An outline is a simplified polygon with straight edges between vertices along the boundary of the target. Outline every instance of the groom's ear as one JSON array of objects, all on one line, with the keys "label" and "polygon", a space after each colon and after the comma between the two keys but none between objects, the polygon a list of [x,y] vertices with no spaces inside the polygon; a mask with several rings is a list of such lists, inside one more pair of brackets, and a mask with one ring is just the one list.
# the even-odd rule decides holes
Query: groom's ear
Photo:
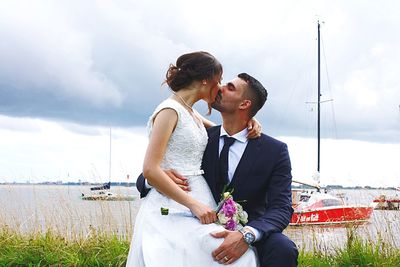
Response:
[{"label": "groom's ear", "polygon": [[241,102],[243,103],[240,103],[239,108],[239,109],[243,110],[247,109],[251,109],[250,108],[252,104],[252,101],[248,99],[246,99]]}]

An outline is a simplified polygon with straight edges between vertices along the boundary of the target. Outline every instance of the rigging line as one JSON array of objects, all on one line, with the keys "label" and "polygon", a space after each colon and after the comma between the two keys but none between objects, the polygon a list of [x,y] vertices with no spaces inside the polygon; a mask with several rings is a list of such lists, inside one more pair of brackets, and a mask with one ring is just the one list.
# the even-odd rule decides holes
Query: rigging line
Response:
[{"label": "rigging line", "polygon": [[293,98],[294,92],[296,88],[296,86],[299,80],[301,75],[299,70],[296,81],[291,88],[289,97],[287,102],[283,109],[282,115],[278,116],[280,117],[279,121],[279,125],[281,125],[282,126],[287,116],[288,110],[289,105]]},{"label": "rigging line", "polygon": [[[283,111],[279,112],[277,121],[279,122],[279,127],[278,125],[277,129],[283,128],[284,123],[288,118],[289,111],[288,111],[293,99],[295,96],[296,92],[298,92],[300,82],[303,81],[303,84],[307,84],[307,88],[310,83],[310,81],[309,77],[305,75],[306,71],[305,71],[307,68],[302,67],[298,64],[297,66],[299,67],[297,73],[296,78],[292,80],[294,81],[290,87],[290,94],[285,103],[283,107]],[[308,47],[308,48],[305,52],[306,58],[311,58],[311,54],[312,48]],[[307,111],[305,121],[311,121],[309,120],[310,114],[309,116]],[[306,130],[306,136],[309,136],[310,130],[308,127]],[[310,62],[306,63],[309,64],[313,64]]]},{"label": "rigging line", "polygon": [[101,183],[102,181],[102,180],[101,176],[94,163],[91,163],[92,169],[91,167],[90,173],[91,171],[92,180],[93,178],[95,182]]},{"label": "rigging line", "polygon": [[[323,52],[325,68],[327,78],[327,82],[330,95],[332,96],[333,94],[331,88],[330,80],[329,75],[328,69],[326,56],[325,51],[324,40],[323,42],[322,34],[321,36],[322,50]],[[332,100],[330,106],[331,106],[333,121],[334,131],[335,139],[338,139],[337,133],[337,129],[335,113],[333,102]]]}]

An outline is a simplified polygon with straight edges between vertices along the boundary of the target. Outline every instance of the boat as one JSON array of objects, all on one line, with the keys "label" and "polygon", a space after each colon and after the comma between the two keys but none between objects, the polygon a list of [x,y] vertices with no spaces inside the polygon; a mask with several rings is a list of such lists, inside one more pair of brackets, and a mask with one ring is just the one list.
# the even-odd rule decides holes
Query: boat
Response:
[{"label": "boat", "polygon": [[375,209],[378,210],[400,210],[400,196],[398,196],[397,194],[394,196],[380,195],[373,200],[373,202],[375,205]]},{"label": "boat", "polygon": [[344,197],[335,196],[329,193],[327,189],[322,189],[319,184],[320,180],[320,106],[321,102],[320,81],[320,24],[318,20],[318,92],[317,109],[318,113],[317,134],[318,147],[317,154],[317,171],[314,177],[315,183],[296,181],[292,181],[313,188],[311,189],[292,189],[292,204],[294,211],[289,224],[293,226],[308,225],[324,225],[335,224],[358,223],[362,223],[368,221],[370,218],[374,209],[373,206],[367,205],[348,205],[344,203]]},{"label": "boat", "polygon": [[337,224],[360,223],[367,222],[371,217],[373,210],[373,206],[359,205],[346,205],[342,194],[334,195],[329,193],[325,188],[322,193],[321,188],[317,188],[313,189],[292,189],[292,202],[294,210],[290,223],[290,225],[324,225]]},{"label": "boat", "polygon": [[109,158],[109,182],[104,184],[100,186],[91,187],[90,189],[90,193],[86,194],[82,192],[81,195],[81,199],[83,200],[87,200],[114,201],[130,201],[134,200],[134,196],[132,195],[118,194],[114,192],[111,191],[111,142],[112,138],[111,133],[111,127],[109,133],[110,137]]},{"label": "boat", "polygon": [[83,200],[92,200],[113,201],[130,201],[134,200],[134,196],[130,195],[126,195],[118,194],[111,192],[111,182],[107,182],[109,183],[106,183],[101,186],[92,187],[90,188],[91,192],[90,194],[86,194],[82,193],[81,198]]}]

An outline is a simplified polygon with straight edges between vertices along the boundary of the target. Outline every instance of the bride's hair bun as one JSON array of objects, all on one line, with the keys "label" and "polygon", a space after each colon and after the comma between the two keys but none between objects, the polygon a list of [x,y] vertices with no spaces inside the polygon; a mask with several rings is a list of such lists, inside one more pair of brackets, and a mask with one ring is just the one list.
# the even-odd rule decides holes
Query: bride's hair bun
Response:
[{"label": "bride's hair bun", "polygon": [[194,52],[192,53],[184,54],[177,59],[176,65],[170,64],[166,74],[166,79],[165,81],[172,90],[176,92],[183,88],[188,87],[193,81],[211,80],[214,76],[218,74],[222,74],[222,66],[216,58],[210,54],[206,52]]},{"label": "bride's hair bun", "polygon": [[179,71],[179,68],[172,64],[171,63],[168,69],[166,74],[166,78],[165,82],[171,87],[171,85],[172,81],[176,79]]}]

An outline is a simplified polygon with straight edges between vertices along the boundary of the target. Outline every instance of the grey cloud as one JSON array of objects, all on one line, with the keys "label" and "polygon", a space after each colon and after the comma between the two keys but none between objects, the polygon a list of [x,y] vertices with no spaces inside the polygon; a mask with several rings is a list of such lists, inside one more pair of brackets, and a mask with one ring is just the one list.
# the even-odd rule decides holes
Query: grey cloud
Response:
[{"label": "grey cloud", "polygon": [[[330,4],[320,4],[318,8],[294,2],[290,4],[251,3],[253,13],[243,14],[242,9],[234,4],[213,3],[216,11],[214,20],[202,20],[192,13],[194,6],[178,1],[122,1],[112,2],[84,1],[66,1],[54,3],[43,2],[22,11],[20,3],[9,3],[0,13],[0,38],[8,41],[0,44],[0,113],[9,116],[43,118],[68,121],[79,124],[129,127],[144,125],[155,106],[168,95],[168,89],[161,86],[167,68],[181,53],[197,50],[206,50],[216,55],[224,65],[225,82],[243,70],[257,77],[269,89],[269,98],[265,107],[257,116],[268,133],[275,135],[313,136],[315,132],[315,112],[310,112],[312,106],[304,102],[316,101],[316,13],[323,15],[326,23],[321,26],[324,47],[322,77],[323,99],[334,98],[334,114],[328,102],[323,109],[323,130],[327,137],[336,135],[340,138],[400,142],[399,116],[398,63],[400,59],[400,39],[394,32],[398,31],[399,19],[395,13],[397,2],[379,6],[341,1]],[[197,7],[198,14],[211,11],[206,3]],[[219,115],[214,112],[210,119],[220,121]],[[237,21],[231,17],[248,16]],[[205,114],[204,104],[198,108]],[[325,58],[328,68],[326,73]]]}]

